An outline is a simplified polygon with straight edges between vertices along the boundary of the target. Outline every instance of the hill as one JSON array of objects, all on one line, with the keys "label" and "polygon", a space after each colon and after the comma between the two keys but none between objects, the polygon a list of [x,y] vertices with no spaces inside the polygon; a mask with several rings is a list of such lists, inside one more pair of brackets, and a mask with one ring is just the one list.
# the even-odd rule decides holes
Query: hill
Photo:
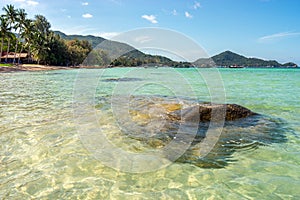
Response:
[{"label": "hill", "polygon": [[227,67],[275,67],[296,67],[298,66],[294,63],[290,62],[288,63],[282,64],[274,60],[266,60],[255,58],[248,58],[244,56],[234,53],[230,51],[226,51],[221,53],[210,58],[201,58],[194,62],[195,65],[199,67],[214,67],[218,66]]},{"label": "hill", "polygon": [[107,39],[103,39],[105,38],[89,35],[85,36],[81,35],[66,35],[65,33],[58,31],[54,31],[55,34],[59,35],[62,39],[69,40],[77,39],[80,40],[87,40],[92,46],[94,48],[99,44]]},{"label": "hill", "polygon": [[[81,40],[86,40],[91,44],[94,49],[93,51],[102,50],[101,56],[105,56],[109,55],[108,58],[102,58],[99,60],[106,60],[106,63],[101,63],[100,65],[123,66],[134,66],[153,65],[160,66],[183,67],[190,67],[194,66],[199,67],[266,67],[298,67],[295,63],[290,62],[282,64],[274,60],[266,60],[255,58],[249,58],[230,51],[226,51],[214,56],[210,58],[201,58],[192,63],[186,62],[177,62],[170,59],[166,57],[158,55],[152,55],[146,54],[125,43],[118,42],[91,35],[84,36],[82,35],[67,35],[59,31],[53,31],[57,34],[63,39],[68,40],[72,40],[76,39]],[[91,62],[95,65],[99,65],[97,62]]]},{"label": "hill", "polygon": [[99,65],[103,66],[107,65],[114,66],[122,66],[126,67],[133,66],[145,66],[149,65],[158,66],[184,67],[190,67],[192,63],[184,62],[179,62],[173,61],[166,57],[158,55],[152,55],[146,54],[142,52],[127,44],[110,40],[104,39],[105,38],[89,35],[85,36],[81,35],[67,35],[59,31],[53,31],[58,35],[65,40],[72,40],[76,39],[81,40],[87,40],[92,45],[93,49],[92,53],[89,55],[89,59],[86,59],[86,63],[82,64],[91,65]]}]

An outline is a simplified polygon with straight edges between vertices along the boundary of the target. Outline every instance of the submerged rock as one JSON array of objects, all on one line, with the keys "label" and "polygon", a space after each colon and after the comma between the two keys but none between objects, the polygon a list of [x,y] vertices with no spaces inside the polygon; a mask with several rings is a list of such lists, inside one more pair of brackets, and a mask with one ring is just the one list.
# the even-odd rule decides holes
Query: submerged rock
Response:
[{"label": "submerged rock", "polygon": [[124,77],[126,78],[113,78],[103,79],[102,82],[125,82],[138,81],[142,81],[142,79],[138,78],[128,78]]},{"label": "submerged rock", "polygon": [[[286,142],[285,132],[288,130],[283,128],[284,124],[282,120],[271,118],[254,112],[242,106],[235,104],[219,104],[199,102],[192,100],[166,97],[148,96],[132,96],[127,104],[121,101],[127,101],[121,96],[116,99],[121,105],[114,105],[114,109],[118,109],[114,114],[116,120],[125,138],[129,138],[141,142],[150,149],[159,149],[164,150],[171,142],[185,145],[189,145],[184,154],[177,158],[176,162],[191,163],[200,167],[218,168],[226,166],[228,163],[233,161],[232,154],[237,150],[247,149],[248,150],[255,149],[260,145],[264,145],[276,142]],[[208,154],[203,155],[203,141],[214,146]],[[209,129],[215,131],[221,129],[221,134],[213,137],[209,137],[208,132]],[[166,151],[166,158],[174,152]],[[209,141],[218,137],[216,143]],[[125,109],[123,105],[129,105]]]}]

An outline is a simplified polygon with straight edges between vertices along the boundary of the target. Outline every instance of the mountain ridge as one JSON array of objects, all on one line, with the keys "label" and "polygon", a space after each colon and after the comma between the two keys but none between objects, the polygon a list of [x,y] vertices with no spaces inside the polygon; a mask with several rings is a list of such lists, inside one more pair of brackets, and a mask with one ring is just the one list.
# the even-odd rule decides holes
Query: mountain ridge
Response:
[{"label": "mountain ridge", "polygon": [[[169,58],[159,55],[153,55],[147,54],[133,47],[128,44],[116,41],[106,39],[101,37],[90,35],[82,36],[84,35],[67,35],[60,31],[54,31],[54,33],[58,35],[63,39],[68,40],[72,40],[76,39],[81,40],[87,40],[92,45],[93,51],[102,50],[106,52],[106,56],[110,62],[104,64],[104,65],[112,67],[120,66],[124,67],[137,66],[156,66],[160,67],[160,66],[183,67],[191,67],[193,64],[186,62],[180,62],[174,61]],[[88,63],[88,62],[83,64],[89,65],[92,63],[92,65],[96,66],[99,64],[92,62]],[[92,57],[91,60],[95,60]],[[104,60],[106,59],[101,59]]]},{"label": "mountain ridge", "polygon": [[[88,35],[68,35],[60,31],[53,31],[63,39],[70,40],[76,39],[81,40],[86,40],[91,43],[93,48],[104,48],[108,45],[109,49],[104,49],[110,52],[116,52],[116,56],[117,55],[121,56],[119,57],[109,65],[118,66],[128,66],[133,63],[135,64],[132,66],[146,65],[150,63],[158,64],[158,66],[165,66],[167,65],[173,67],[197,67],[201,68],[212,67],[231,67],[235,68],[246,67],[260,67],[264,68],[279,67],[298,67],[296,63],[290,62],[282,64],[275,60],[265,60],[257,58],[249,57],[244,56],[233,52],[228,50],[220,53],[209,58],[200,58],[193,62],[180,62],[174,61],[169,58],[159,55],[154,55],[146,54],[133,47],[128,44],[106,39],[98,36]],[[99,47],[98,45],[104,42],[105,45]],[[122,52],[127,52],[123,56]],[[134,62],[130,61],[134,60]]]}]

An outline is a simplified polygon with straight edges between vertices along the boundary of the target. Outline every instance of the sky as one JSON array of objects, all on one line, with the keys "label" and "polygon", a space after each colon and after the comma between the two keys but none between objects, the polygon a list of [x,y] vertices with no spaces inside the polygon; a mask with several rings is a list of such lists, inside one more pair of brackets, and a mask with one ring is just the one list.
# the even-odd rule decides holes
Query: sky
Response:
[{"label": "sky", "polygon": [[276,60],[283,63],[291,61],[300,65],[300,1],[296,0],[179,0],[0,0],[0,8],[8,4],[13,4],[17,8],[24,8],[31,18],[37,14],[42,14],[48,19],[52,26],[52,30],[58,30],[68,34],[76,34],[101,36],[105,38],[111,38],[117,34],[140,28],[151,27],[162,28],[175,31],[185,35],[193,40],[198,44],[211,56],[215,55],[224,51],[229,50],[250,57],[255,57],[270,60]]}]

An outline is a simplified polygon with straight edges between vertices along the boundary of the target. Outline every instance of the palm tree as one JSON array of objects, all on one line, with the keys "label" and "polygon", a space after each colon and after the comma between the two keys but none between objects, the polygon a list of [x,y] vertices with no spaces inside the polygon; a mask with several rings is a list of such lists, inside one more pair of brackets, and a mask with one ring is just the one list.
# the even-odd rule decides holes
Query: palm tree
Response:
[{"label": "palm tree", "polygon": [[34,43],[33,47],[34,47],[35,56],[37,59],[38,63],[43,59],[45,58],[48,50],[49,50],[48,45],[49,40],[51,31],[50,30],[51,26],[50,24],[44,16],[40,15],[36,15],[35,17],[34,24],[35,29],[34,34]]},{"label": "palm tree", "polygon": [[41,34],[45,35],[49,35],[51,31],[50,32],[51,25],[45,17],[41,15],[36,15],[35,18],[35,25],[37,29]]},{"label": "palm tree", "polygon": [[17,17],[17,11],[14,7],[13,5],[7,5],[5,8],[4,6],[2,10],[6,13],[3,16],[7,19],[9,24],[10,24],[10,28],[13,28],[15,22]]},{"label": "palm tree", "polygon": [[3,24],[2,19],[3,21],[2,16],[0,16],[1,25],[0,26],[0,32],[1,42],[0,57],[0,64],[2,60],[2,53],[3,49],[4,37],[5,37],[3,33],[2,32],[2,22]]},{"label": "palm tree", "polygon": [[2,14],[0,18],[1,20],[0,32],[1,38],[1,56],[3,52],[4,42],[6,39],[7,41],[6,57],[5,62],[7,62],[9,50],[10,48],[10,42],[15,36],[11,31],[11,29],[9,25],[8,21]]},{"label": "palm tree", "polygon": [[[16,15],[14,27],[15,31],[15,34],[20,27],[20,24],[18,22],[19,18],[18,20],[19,15],[18,14],[18,10],[16,10],[17,15]],[[19,35],[16,35],[15,51],[14,55],[13,64],[15,64],[16,58],[17,48],[18,50]]]},{"label": "palm tree", "polygon": [[[13,27],[15,30],[15,24],[17,16],[17,11],[14,7],[13,5],[8,5],[2,9],[5,13],[3,16],[5,18],[6,18],[10,31]],[[9,50],[10,45],[10,41],[11,37],[9,37],[8,40],[8,47],[6,61],[7,62]]]},{"label": "palm tree", "polygon": [[[0,23],[1,21],[0,27],[0,31],[1,43],[0,56],[2,57],[4,42],[4,40],[8,35],[10,31],[6,18],[4,16],[0,16]],[[2,61],[0,57],[0,62]]]},{"label": "palm tree", "polygon": [[7,52],[5,60],[6,64],[8,61],[8,57],[10,49],[11,40],[15,38],[15,34],[11,33],[13,32],[8,32],[7,37],[6,35],[7,39],[7,44],[8,42],[7,47]]},{"label": "palm tree", "polygon": [[20,52],[21,54],[24,48],[27,49],[28,57],[31,58],[31,49],[34,43],[35,29],[34,23],[33,20],[29,19],[27,19],[24,21],[23,28],[21,34],[20,34],[22,39],[24,40],[24,44],[22,46],[21,52]]},{"label": "palm tree", "polygon": [[[19,32],[17,41],[16,42],[15,56],[16,58],[17,50],[17,45],[19,41],[20,43],[20,37],[21,39],[23,35],[23,31],[24,32],[26,27],[25,26],[27,25],[26,22],[27,19],[26,18],[27,14],[24,9],[19,9],[18,12],[18,18],[16,19],[17,23],[16,24],[16,28],[17,28]],[[24,45],[21,45],[21,48],[20,53],[18,59],[18,65],[20,61],[20,56],[23,50]]]}]

